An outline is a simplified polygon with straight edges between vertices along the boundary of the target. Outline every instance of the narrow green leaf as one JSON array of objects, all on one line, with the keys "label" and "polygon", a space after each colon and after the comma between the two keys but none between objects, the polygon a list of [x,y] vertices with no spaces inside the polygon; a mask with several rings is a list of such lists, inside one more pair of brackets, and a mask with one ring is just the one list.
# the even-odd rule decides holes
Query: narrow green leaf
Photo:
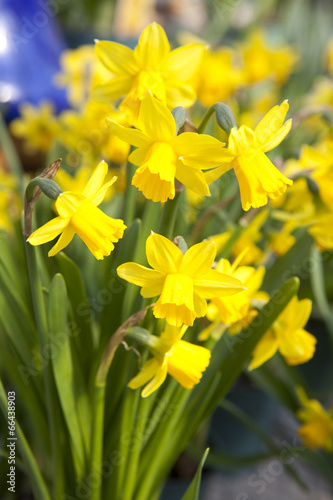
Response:
[{"label": "narrow green leaf", "polygon": [[91,362],[91,358],[93,351],[93,340],[91,326],[92,318],[83,279],[81,272],[76,263],[63,253],[57,254],[57,259],[61,273],[65,280],[69,298],[72,307],[77,335],[75,335],[74,340],[80,359],[81,365],[85,368],[87,372]]},{"label": "narrow green leaf", "polygon": [[71,440],[74,462],[76,463],[78,474],[82,475],[85,462],[85,455],[81,428],[76,403],[78,396],[84,393],[84,388],[75,389],[75,382],[74,369],[71,351],[69,333],[67,322],[67,308],[68,310],[66,285],[62,275],[56,274],[51,282],[48,305],[49,337],[50,346],[52,351],[52,366],[55,380],[60,402]]},{"label": "narrow green leaf", "polygon": [[[29,480],[36,500],[51,500],[51,497],[48,491],[43,478],[40,472],[39,467],[32,453],[31,449],[19,424],[16,419],[16,426],[17,444],[28,475]],[[7,396],[1,380],[0,381],[0,408],[6,420],[7,418],[8,409],[7,404]]]},{"label": "narrow green leaf", "polygon": [[207,448],[203,455],[199,465],[195,476],[185,494],[182,498],[181,500],[199,500],[200,485],[201,481],[202,470],[207,457],[209,452],[209,448]]}]

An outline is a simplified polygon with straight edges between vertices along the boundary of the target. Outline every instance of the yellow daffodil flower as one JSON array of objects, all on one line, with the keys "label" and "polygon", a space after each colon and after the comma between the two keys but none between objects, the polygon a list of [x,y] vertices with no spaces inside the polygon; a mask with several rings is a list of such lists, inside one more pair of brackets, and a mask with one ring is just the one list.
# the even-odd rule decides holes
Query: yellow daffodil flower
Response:
[{"label": "yellow daffodil flower", "polygon": [[154,357],[146,362],[141,369],[138,375],[129,382],[128,387],[135,389],[143,385],[147,384],[142,391],[142,397],[147,397],[160,387],[166,378],[167,374],[169,374],[178,381],[181,385],[187,389],[192,389],[194,385],[199,383],[203,372],[209,364],[211,356],[211,352],[206,348],[181,340],[187,329],[187,326],[179,327],[174,327],[166,324],[165,328],[160,337],[156,337],[156,340],[152,349],[150,349]]},{"label": "yellow daffodil flower", "polygon": [[153,309],[154,314],[156,318],[165,318],[170,325],[177,326],[185,325],[192,326],[195,318],[205,316],[207,308],[207,299],[231,295],[240,291],[244,288],[240,281],[233,277],[227,276],[212,269],[213,262],[216,255],[215,243],[206,241],[192,246],[184,255],[179,248],[166,238],[153,232],[148,238],[146,244],[146,253],[148,262],[153,270],[132,262],[121,265],[117,270],[119,276],[124,279],[141,287],[141,295],[146,298],[160,296]]},{"label": "yellow daffodil flower", "polygon": [[[232,296],[221,298],[213,298],[211,301],[215,307],[220,321],[227,325],[239,321],[246,316],[250,308],[251,299],[256,298],[256,293],[259,289],[263,280],[265,272],[265,268],[263,267],[256,269],[250,266],[238,266],[243,257],[244,252],[235,260],[232,265],[227,259],[222,259],[217,263],[216,271],[232,276],[240,281],[247,288],[234,296]],[[208,315],[207,313],[208,320],[212,321],[213,317],[210,316],[213,312],[211,308]]]},{"label": "yellow daffodil flower", "polygon": [[277,319],[259,342],[253,352],[253,358],[248,369],[252,370],[260,366],[273,356],[278,350],[286,360],[288,364],[295,365],[304,363],[313,357],[315,349],[316,339],[314,336],[303,329],[307,322],[311,313],[312,304],[309,299],[299,300],[295,295]]},{"label": "yellow daffodil flower", "polygon": [[333,141],[327,140],[318,145],[318,149],[308,146],[304,146],[301,152],[300,162],[300,167],[313,169],[312,176],[319,186],[320,196],[332,211],[333,207]]},{"label": "yellow daffodil flower", "polygon": [[297,226],[297,221],[291,220],[285,223],[282,229],[278,232],[272,234],[270,243],[271,247],[275,253],[279,256],[281,256],[288,252],[288,251],[296,242],[296,238],[291,234]]},{"label": "yellow daffodil flower", "polygon": [[198,97],[204,106],[208,107],[219,101],[224,101],[233,94],[235,90],[241,83],[241,70],[237,68],[233,61],[235,57],[231,50],[225,47],[221,47],[213,52],[206,49],[203,56],[201,65],[197,75],[197,83],[196,85]]},{"label": "yellow daffodil flower", "polygon": [[257,31],[251,35],[249,41],[245,43],[241,49],[244,62],[243,78],[246,83],[254,83],[268,77],[273,77],[276,82],[280,84],[284,83],[292,72],[298,59],[294,50],[288,46],[273,47],[269,45],[265,39],[264,33]]},{"label": "yellow daffodil flower", "polygon": [[239,183],[242,205],[243,209],[247,211],[251,207],[257,208],[267,204],[268,197],[274,199],[280,196],[286,191],[287,185],[293,185],[292,181],[284,176],[272,163],[264,153],[272,149],[281,143],[291,128],[291,119],[283,124],[286,115],[289,107],[286,99],[280,106],[276,106],[271,109],[258,124],[254,131],[248,127],[243,125],[238,129],[233,127],[230,134],[228,148],[222,150],[221,157],[221,164],[225,166],[225,172],[233,167]]},{"label": "yellow daffodil flower", "polygon": [[101,156],[117,163],[121,163],[126,162],[130,148],[128,144],[112,134],[105,122],[105,117],[108,116],[125,126],[127,123],[124,115],[116,111],[114,107],[107,103],[102,103],[90,102],[85,108],[79,111],[73,110],[67,110],[62,112],[59,116],[59,122],[61,126],[59,137],[64,146],[77,155],[77,161],[81,158],[85,164],[96,162]]},{"label": "yellow daffodil flower", "polygon": [[100,63],[95,54],[94,45],[83,45],[74,49],[67,49],[62,52],[60,59],[61,72],[56,75],[56,83],[61,87],[65,87],[67,92],[67,97],[69,101],[74,108],[81,109],[88,103],[93,85],[101,84],[109,79],[109,74],[105,67]]},{"label": "yellow daffodil flower", "polygon": [[320,402],[314,399],[309,399],[302,387],[299,387],[297,391],[302,407],[297,413],[298,418],[305,423],[298,429],[298,433],[304,443],[309,449],[314,450],[322,448],[329,452],[333,452],[333,408],[331,408],[329,412],[324,409]]},{"label": "yellow daffodil flower", "polygon": [[217,167],[221,161],[222,143],[211,136],[189,132],[183,133],[176,136],[176,125],[172,114],[163,103],[149,94],[142,100],[138,121],[139,130],[126,128],[112,120],[107,118],[107,122],[113,134],[138,148],[129,155],[129,161],[139,166],[133,177],[132,182],[144,195],[147,199],[151,199],[156,202],[174,198],[175,194],[175,178],[198,194],[204,196],[210,194],[208,183],[202,170]]},{"label": "yellow daffodil flower", "polygon": [[55,112],[52,104],[48,102],[43,102],[37,106],[27,103],[20,106],[20,117],[13,120],[10,124],[10,129],[13,135],[26,141],[25,146],[28,151],[33,151],[38,150],[44,152],[49,151],[50,147],[60,130]]},{"label": "yellow daffodil flower", "polygon": [[69,244],[73,238],[76,232],[84,242],[95,257],[100,260],[109,255],[114,248],[114,244],[121,238],[126,227],[121,219],[113,219],[105,214],[97,207],[103,200],[107,190],[116,181],[116,177],[103,185],[103,182],[108,171],[108,166],[103,160],[96,168],[91,176],[82,193],[68,191],[60,194],[55,203],[55,208],[59,215],[31,234],[27,241],[33,245],[39,245],[51,241],[60,234],[61,235],[57,242],[49,252],[48,256],[54,256]]},{"label": "yellow daffodil flower", "polygon": [[313,222],[311,226],[308,230],[309,234],[313,237],[319,250],[323,251],[328,250],[333,250],[333,223],[332,225],[333,217],[333,212],[328,211],[321,214],[315,217]]},{"label": "yellow daffodil flower", "polygon": [[128,115],[131,124],[135,125],[138,117],[141,102],[149,90],[159,100],[166,104],[169,109],[179,106],[190,107],[196,99],[196,95],[192,80],[200,64],[204,45],[196,44],[187,45],[171,51],[167,37],[162,27],[155,23],[153,23],[143,30],[138,43],[134,51],[123,45],[108,41],[96,41],[96,53],[101,62],[112,74],[111,80],[106,84],[96,87],[93,93],[93,100],[112,102],[126,95],[119,108],[123,112]]}]

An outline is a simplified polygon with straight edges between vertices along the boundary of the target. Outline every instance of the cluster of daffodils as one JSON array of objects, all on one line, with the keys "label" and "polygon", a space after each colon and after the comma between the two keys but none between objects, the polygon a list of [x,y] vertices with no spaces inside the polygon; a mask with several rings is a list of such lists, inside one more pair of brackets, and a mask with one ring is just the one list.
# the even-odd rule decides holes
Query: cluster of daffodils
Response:
[{"label": "cluster of daffodils", "polygon": [[[247,326],[269,299],[269,295],[260,289],[264,277],[267,252],[285,253],[295,242],[294,231],[301,225],[305,226],[321,248],[330,248],[327,238],[330,214],[316,203],[302,172],[313,179],[323,203],[332,210],[332,146],[327,137],[317,147],[303,146],[299,160],[289,159],[282,170],[266,154],[280,144],[291,130],[291,119],[285,120],[289,108],[287,100],[273,107],[254,125],[247,119],[238,128],[230,110],[221,117],[216,110],[217,121],[226,137],[226,143],[191,124],[184,111],[181,122],[171,110],[189,108],[198,96],[203,105],[209,105],[221,98],[227,99],[241,87],[250,87],[268,78],[276,86],[283,83],[294,68],[297,58],[292,49],[283,46],[278,50],[265,46],[263,34],[256,33],[239,49],[241,58],[225,47],[212,52],[200,40],[173,50],[162,28],[154,22],[144,30],[134,50],[115,42],[96,41],[95,51],[89,46],[66,52],[61,61],[63,71],[58,77],[58,84],[66,87],[73,109],[54,117],[50,105],[43,104],[38,118],[31,105],[22,108],[22,117],[12,122],[12,133],[35,138],[27,144],[42,150],[48,149],[54,136],[71,150],[81,154],[81,162],[73,176],[61,170],[56,179],[64,190],[57,198],[54,207],[58,216],[31,234],[27,240],[34,246],[46,243],[61,235],[48,254],[53,256],[66,247],[77,233],[98,260],[108,256],[127,228],[123,220],[110,217],[97,208],[115,181],[115,176],[103,184],[106,175],[112,176],[103,160],[91,174],[88,165],[102,156],[114,162],[123,163],[127,158],[136,168],[128,181],[148,199],[158,204],[173,201],[181,188],[202,199],[211,195],[210,186],[232,170],[238,182],[242,210],[261,209],[271,200],[269,207],[257,213],[235,241],[232,229],[184,250],[162,235],[153,232],[146,241],[146,254],[150,269],[134,262],[122,264],[117,271],[120,277],[141,287],[141,295],[146,299],[159,297],[152,309],[155,318],[166,320],[166,326],[153,350],[153,358],[144,365],[139,375],[129,383],[133,389],[151,380],[142,393],[145,397],[158,388],[169,373],[188,389],[197,383],[209,362],[210,354],[207,349],[181,340],[187,327],[192,327],[196,318],[205,318],[206,325],[198,339],[217,338],[226,332],[234,336]],[[316,339],[303,329],[311,313],[311,301],[299,301],[295,297],[259,342],[253,353],[250,369],[257,368],[279,351],[290,364],[304,363],[314,355]],[[284,222],[282,231],[271,235],[262,246],[262,229],[269,217]],[[216,258],[229,244],[235,262]],[[119,166],[118,175],[129,176]],[[45,125],[45,133],[40,134],[37,128]],[[232,126],[223,126],[223,119],[230,122]],[[228,85],[221,84],[226,73]],[[80,143],[85,151],[77,151]]]},{"label": "cluster of daffodils", "polygon": [[[235,338],[254,321],[271,299],[270,270],[297,245],[298,236],[310,235],[320,252],[333,249],[333,150],[332,121],[310,142],[287,147],[293,120],[287,118],[289,104],[282,90],[291,73],[297,70],[297,55],[294,49],[284,45],[273,47],[268,44],[263,33],[256,32],[236,48],[220,47],[213,50],[201,39],[172,50],[163,28],[154,22],[144,29],[134,50],[120,43],[97,40],[95,47],[85,46],[64,52],[57,84],[66,88],[71,108],[56,116],[51,104],[43,103],[37,108],[27,104],[22,107],[21,116],[11,123],[11,134],[25,139],[29,150],[49,151],[51,147],[65,155],[64,164],[54,178],[37,177],[32,182],[55,202],[52,206],[57,215],[26,236],[30,246],[42,245],[60,237],[48,252],[50,258],[66,248],[77,234],[97,260],[109,259],[104,272],[114,269],[124,288],[126,281],[140,287],[141,298],[136,288],[129,286],[127,312],[134,313],[151,305],[152,313],[144,324],[146,333],[139,338],[129,328],[128,339],[138,341],[145,356],[138,372],[126,383],[133,390],[143,386],[141,394],[146,397],[157,391],[169,375],[188,390],[199,383],[214,356],[214,347],[225,335]],[[311,300],[294,296],[274,320],[249,354],[248,371],[255,370],[279,352],[288,365],[300,365],[314,357],[317,338],[306,330],[312,307]],[[332,418],[321,406],[303,396],[299,417],[304,423],[298,432],[308,447],[332,449]],[[137,219],[142,221],[142,233],[126,249],[127,234],[135,234]],[[8,227],[10,221],[0,218],[3,227]],[[33,204],[35,194],[25,201]]]}]

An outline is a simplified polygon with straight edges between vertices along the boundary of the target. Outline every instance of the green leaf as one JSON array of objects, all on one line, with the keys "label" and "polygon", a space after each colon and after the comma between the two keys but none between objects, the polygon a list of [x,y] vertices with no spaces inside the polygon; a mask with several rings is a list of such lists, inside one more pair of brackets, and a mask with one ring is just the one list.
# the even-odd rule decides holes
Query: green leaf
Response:
[{"label": "green leaf", "polygon": [[76,329],[79,335],[75,335],[74,340],[80,359],[81,365],[87,373],[91,362],[91,357],[94,349],[91,325],[92,321],[92,318],[82,275],[77,265],[67,256],[63,253],[57,254],[57,259],[61,273],[65,280],[69,299],[71,303]]},{"label": "green leaf", "polygon": [[73,457],[79,475],[83,474],[85,459],[84,442],[78,412],[77,401],[84,396],[85,390],[83,386],[76,389],[75,371],[71,351],[68,325],[67,324],[67,310],[68,310],[66,285],[64,279],[61,274],[56,274],[51,282],[48,305],[49,337],[49,341],[52,353],[52,366],[57,389],[61,406],[67,426],[71,441]]},{"label": "green leaf", "polygon": [[195,476],[185,494],[182,498],[181,500],[199,500],[200,485],[201,481],[202,470],[207,457],[209,452],[209,448],[207,448],[203,455],[198,468]]}]

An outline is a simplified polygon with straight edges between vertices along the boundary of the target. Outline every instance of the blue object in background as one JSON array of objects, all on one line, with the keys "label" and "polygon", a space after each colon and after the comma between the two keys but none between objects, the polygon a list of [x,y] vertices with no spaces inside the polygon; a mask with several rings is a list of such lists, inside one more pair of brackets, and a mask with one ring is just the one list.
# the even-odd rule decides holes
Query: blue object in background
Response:
[{"label": "blue object in background", "polygon": [[67,3],[67,0],[0,0],[0,106],[4,109],[6,120],[10,120],[18,115],[18,107],[22,102],[27,101],[35,105],[44,100],[49,100],[53,102],[57,112],[68,107],[65,90],[57,87],[54,83],[55,74],[60,71],[59,60],[60,54],[67,47],[55,20],[57,14],[63,4]]}]

